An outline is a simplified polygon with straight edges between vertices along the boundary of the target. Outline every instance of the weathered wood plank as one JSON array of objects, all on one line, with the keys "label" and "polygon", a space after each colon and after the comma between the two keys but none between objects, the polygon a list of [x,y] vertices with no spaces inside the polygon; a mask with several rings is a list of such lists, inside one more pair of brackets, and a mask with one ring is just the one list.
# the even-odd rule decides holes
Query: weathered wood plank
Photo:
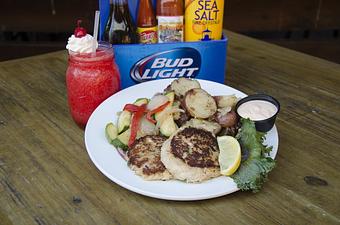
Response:
[{"label": "weathered wood plank", "polygon": [[[35,42],[33,43],[21,42],[4,41],[0,43],[0,61],[4,61],[7,60],[20,58],[27,57],[35,55],[47,53],[64,49],[66,41],[62,42]],[[20,49],[20,51],[17,50]]]},{"label": "weathered wood plank", "polygon": [[317,57],[332,61],[336,63],[340,63],[340,59],[339,55],[340,49],[340,39],[331,39],[331,37],[327,38],[325,38],[321,40],[317,40],[316,38],[313,40],[304,39],[293,41],[295,40],[279,39],[262,39],[265,41],[284,47],[296,50],[297,51],[312,55]]}]

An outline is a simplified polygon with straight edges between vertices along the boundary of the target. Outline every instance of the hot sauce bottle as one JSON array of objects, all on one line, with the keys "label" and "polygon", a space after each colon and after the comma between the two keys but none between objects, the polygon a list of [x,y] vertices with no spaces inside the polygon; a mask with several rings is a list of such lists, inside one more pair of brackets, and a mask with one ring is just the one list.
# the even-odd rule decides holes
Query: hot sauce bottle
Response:
[{"label": "hot sauce bottle", "polygon": [[140,0],[137,18],[137,31],[139,42],[144,44],[151,43],[157,43],[157,24],[155,14],[152,5],[151,0]]},{"label": "hot sauce bottle", "polygon": [[157,9],[158,31],[158,43],[173,42],[183,42],[184,31],[183,33],[184,26],[183,22],[184,18],[183,16],[184,12],[183,5],[183,0],[157,0]]}]

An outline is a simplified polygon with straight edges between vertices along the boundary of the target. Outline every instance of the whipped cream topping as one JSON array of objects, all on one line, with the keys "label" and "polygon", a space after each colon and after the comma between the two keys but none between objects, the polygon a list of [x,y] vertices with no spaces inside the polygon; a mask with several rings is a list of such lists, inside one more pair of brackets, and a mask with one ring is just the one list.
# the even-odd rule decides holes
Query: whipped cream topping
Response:
[{"label": "whipped cream topping", "polygon": [[93,44],[95,41],[96,49],[98,48],[98,43],[91,35],[87,34],[86,35],[86,36],[79,38],[75,37],[75,35],[71,35],[73,36],[69,37],[68,42],[65,48],[74,52],[83,53],[90,53],[92,52]]}]

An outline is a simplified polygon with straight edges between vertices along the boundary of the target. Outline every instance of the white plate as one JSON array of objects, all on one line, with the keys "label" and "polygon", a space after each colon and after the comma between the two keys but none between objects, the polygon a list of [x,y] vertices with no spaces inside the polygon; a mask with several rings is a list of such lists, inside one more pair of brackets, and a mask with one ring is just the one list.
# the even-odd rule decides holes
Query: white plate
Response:
[{"label": "white plate", "polygon": [[[160,199],[188,201],[189,200],[199,200],[212,198],[222,196],[239,190],[233,180],[227,177],[220,177],[196,184],[191,184],[175,180],[165,181],[146,181],[134,174],[132,170],[128,168],[127,164],[112,145],[109,144],[105,136],[105,127],[107,123],[112,122],[116,123],[117,120],[116,113],[122,110],[125,104],[133,102],[138,98],[144,97],[151,98],[155,93],[163,91],[170,83],[172,79],[162,79],[143,83],[130,87],[119,92],[110,97],[99,106],[90,117],[85,130],[85,142],[88,153],[92,161],[101,172],[115,183],[127,189],[140,194]],[[225,85],[209,81],[199,80],[201,87],[213,95],[227,95],[234,94],[238,97],[245,97],[245,94],[235,89]],[[266,140],[266,144],[274,147],[270,155],[274,159],[278,149],[278,133],[275,125],[272,130],[267,133]]]}]

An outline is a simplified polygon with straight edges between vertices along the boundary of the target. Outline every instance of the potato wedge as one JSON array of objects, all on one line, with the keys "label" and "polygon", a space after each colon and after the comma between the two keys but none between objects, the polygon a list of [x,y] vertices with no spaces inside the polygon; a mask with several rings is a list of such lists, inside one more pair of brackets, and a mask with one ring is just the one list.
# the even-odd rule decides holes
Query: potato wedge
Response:
[{"label": "potato wedge", "polygon": [[189,115],[185,112],[181,112],[179,113],[175,115],[174,114],[174,119],[176,123],[179,127],[183,126],[183,124],[184,124],[191,118],[190,115]]},{"label": "potato wedge", "polygon": [[216,113],[217,110],[217,106],[215,101],[213,97],[208,93],[204,90],[200,88],[195,88],[186,92],[184,99],[184,104],[186,109],[192,117],[197,118],[204,119],[208,118],[212,116]]},{"label": "potato wedge", "polygon": [[201,88],[200,83],[196,80],[185,78],[181,78],[174,80],[171,84],[171,88],[175,93],[178,96],[184,96],[186,92],[194,88]]},{"label": "potato wedge", "polygon": [[223,127],[231,127],[235,126],[238,121],[237,115],[235,111],[233,110],[230,111],[225,113],[223,112],[219,112],[219,111],[214,115],[215,119],[215,121]]},{"label": "potato wedge", "polygon": [[234,108],[234,107],[236,104],[238,100],[238,98],[234,95],[225,95],[223,96],[214,96],[214,98],[217,104],[218,108],[224,108],[229,107]]},{"label": "potato wedge", "polygon": [[219,133],[221,130],[221,125],[216,122],[205,120],[198,119],[192,118],[192,119],[188,121],[183,125],[186,126],[190,126],[198,128],[202,128],[207,130],[215,134],[215,135]]}]

